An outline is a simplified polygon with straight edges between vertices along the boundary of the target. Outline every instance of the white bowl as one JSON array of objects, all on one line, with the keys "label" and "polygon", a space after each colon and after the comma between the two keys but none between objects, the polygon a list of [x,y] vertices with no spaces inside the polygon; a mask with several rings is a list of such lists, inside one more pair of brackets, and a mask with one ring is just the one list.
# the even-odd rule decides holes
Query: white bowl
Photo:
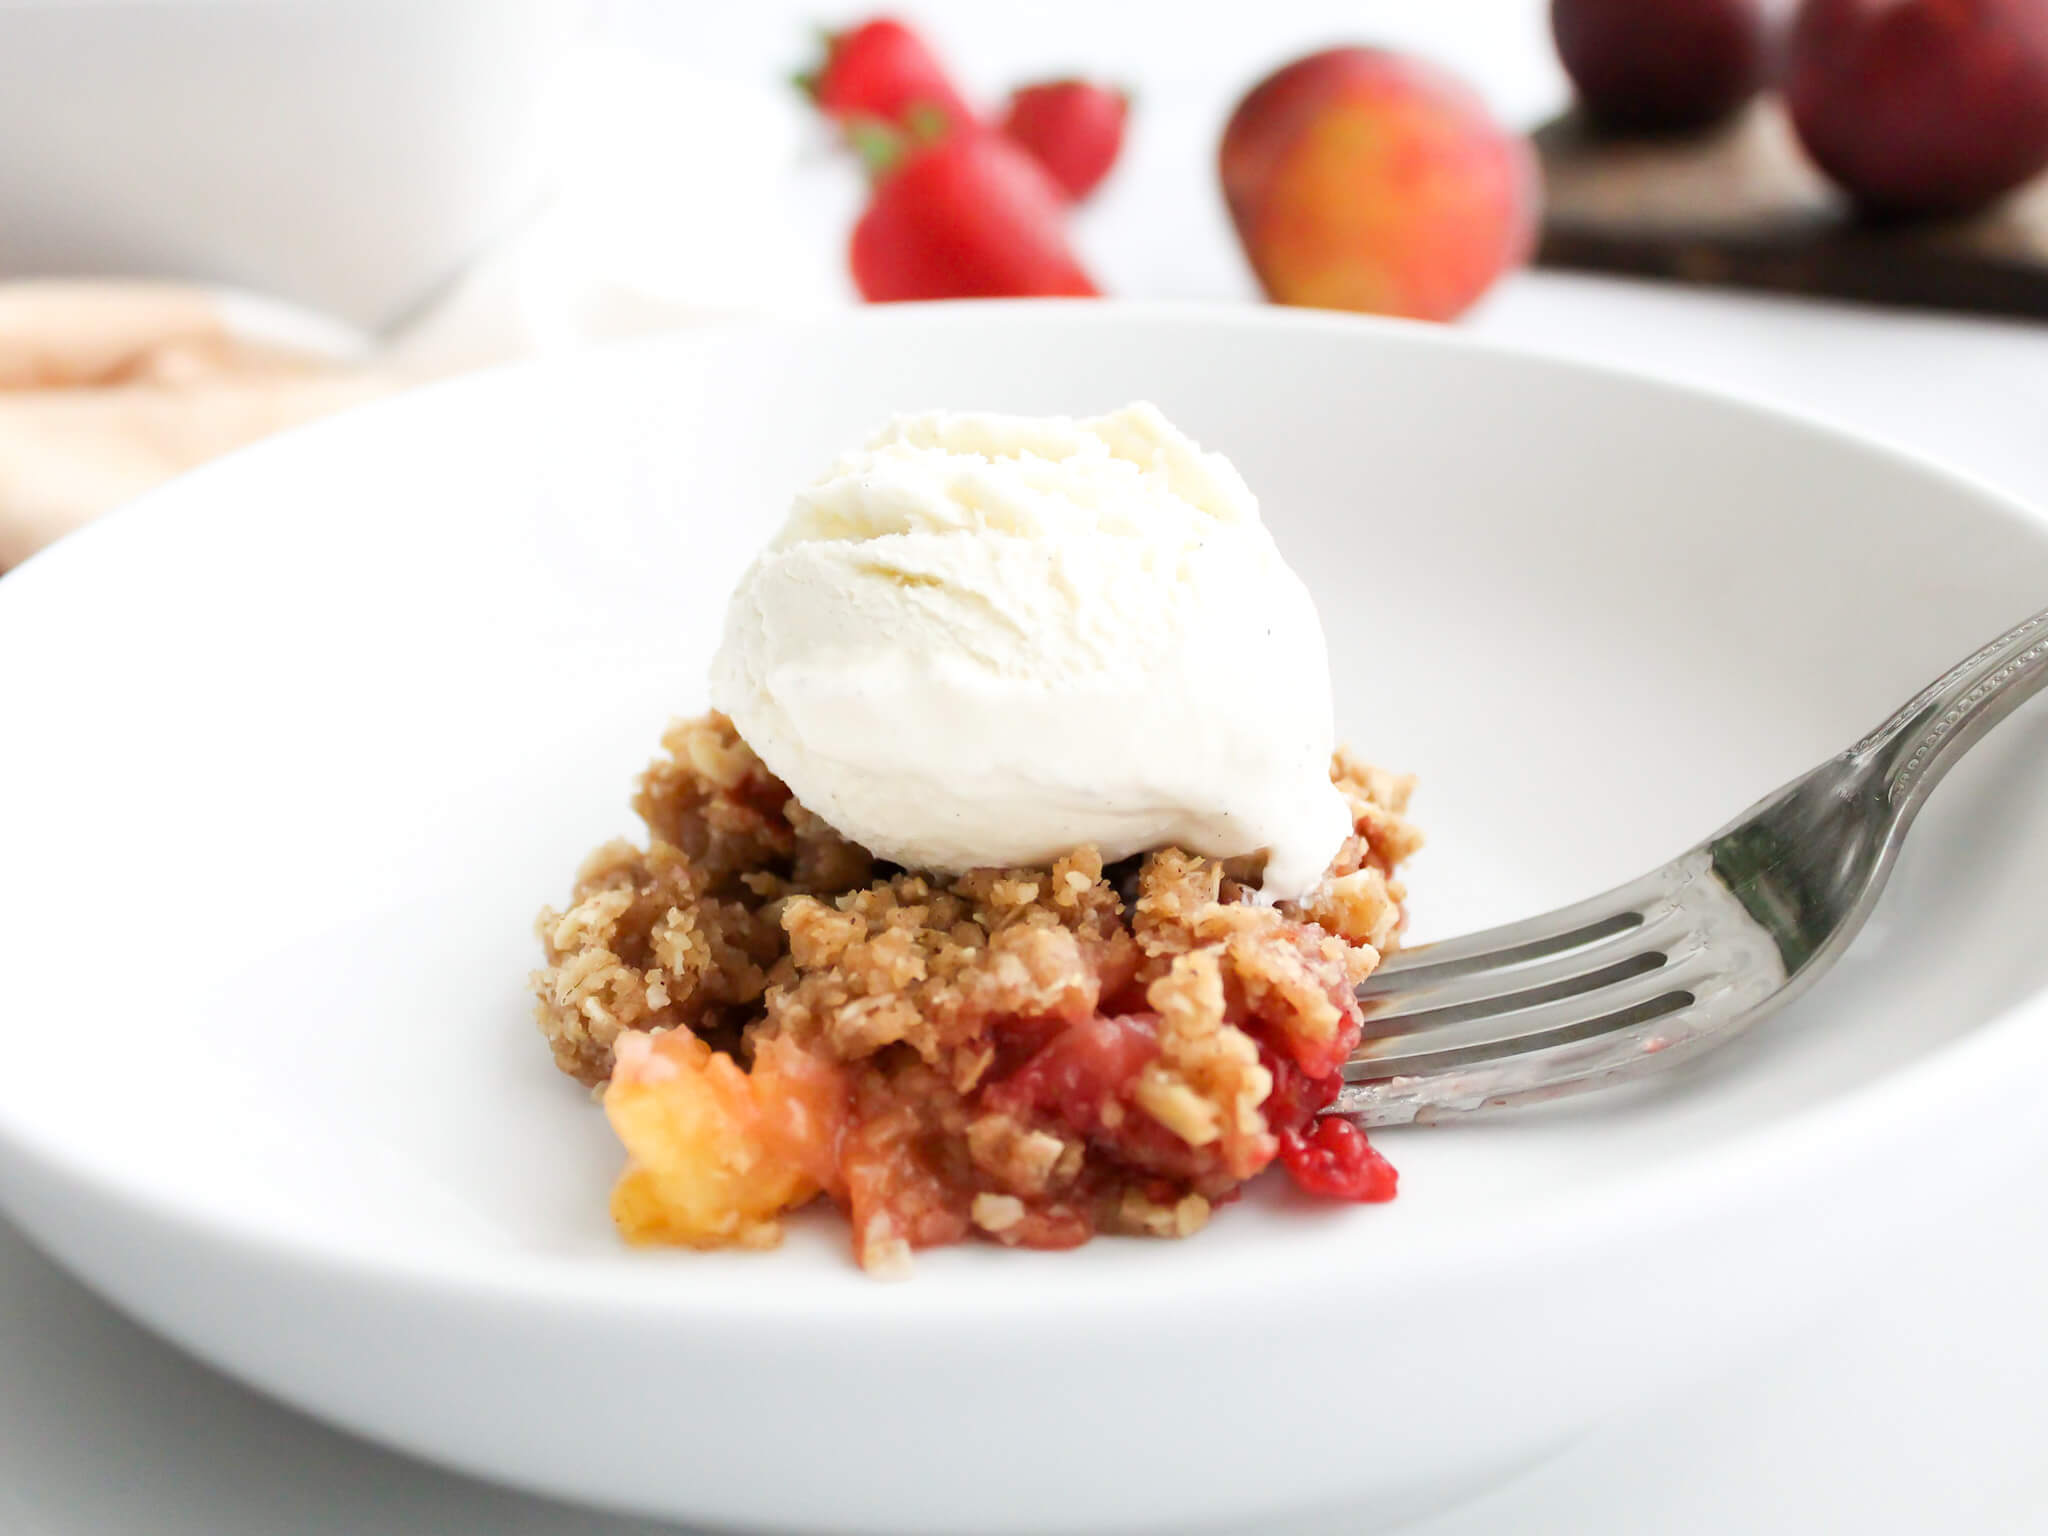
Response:
[{"label": "white bowl", "polygon": [[539,103],[558,58],[592,11],[584,0],[0,0],[0,272],[13,276],[177,277],[257,288],[376,329],[398,318],[531,209],[540,187]]},{"label": "white bowl", "polygon": [[2042,713],[2023,714],[1955,772],[1916,831],[1877,919],[1836,975],[1753,1039],[1646,1089],[1503,1120],[1383,1136],[1405,1180],[1391,1207],[1317,1208],[1265,1187],[1184,1245],[1104,1239],[1074,1254],[940,1251],[897,1287],[862,1278],[822,1213],[775,1255],[626,1251],[604,1213],[617,1154],[598,1113],[550,1064],[526,1014],[531,919],[594,841],[630,827],[624,798],[666,717],[697,708],[724,592],[794,486],[890,411],[930,405],[1087,412],[1145,396],[1242,467],[1324,609],[1348,739],[1424,777],[1417,809],[1435,841],[1413,872],[1419,938],[1563,902],[1651,865],[1855,736],[1935,672],[2048,595],[2048,533],[1981,490],[1852,439],[1737,404],[1423,330],[1315,315],[1042,305],[897,309],[808,326],[722,329],[436,388],[253,449],[128,508],[0,581],[0,653],[15,657],[0,782],[9,845],[0,865],[0,1199],[41,1245],[123,1308],[246,1382],[388,1444],[533,1489],[706,1522],[807,1530],[1032,1531],[1215,1521],[1345,1501],[1356,1525],[1450,1497],[1774,1336],[1881,1267],[1886,1243],[1938,1241],[1976,1174],[2040,1148],[2048,1040],[2036,873],[2048,849]]}]

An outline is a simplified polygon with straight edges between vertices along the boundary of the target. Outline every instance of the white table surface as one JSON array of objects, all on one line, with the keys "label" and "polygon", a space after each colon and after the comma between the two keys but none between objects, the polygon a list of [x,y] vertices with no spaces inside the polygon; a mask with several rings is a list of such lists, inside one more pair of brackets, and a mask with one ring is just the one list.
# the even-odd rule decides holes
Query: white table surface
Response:
[{"label": "white table surface", "polygon": [[[1517,1481],[1412,1529],[1420,1536],[1855,1531],[1871,1536],[1949,1528],[1981,1533],[2048,1531],[2048,1204],[2039,1196],[2048,1168],[2013,1169],[2005,1220],[1979,1224],[1941,1250],[1900,1251],[1817,1327],[1761,1360],[1732,1361],[1722,1378],[1616,1419]],[[519,1536],[629,1536],[663,1529],[499,1491],[371,1448],[250,1395],[116,1317],[0,1223],[0,1532],[7,1536],[257,1536],[490,1531]],[[1530,119],[1558,99],[1536,5],[1520,0],[1448,0],[1436,6],[1275,4],[1248,20],[1240,8],[1147,4],[924,7],[977,84],[1089,63],[1140,84],[1139,131],[1127,163],[1083,234],[1090,254],[1117,292],[1176,297],[1244,297],[1247,285],[1206,178],[1216,124],[1233,91],[1266,63],[1329,37],[1396,38],[1427,45],[1482,84],[1510,117]],[[2048,510],[2048,328],[1688,292],[1540,273],[1511,280],[1468,324],[1477,333],[1728,389],[1833,420],[1958,467]],[[715,19],[649,0],[620,0],[609,19],[616,35],[743,78],[787,59],[798,30],[778,6]],[[843,219],[856,193],[832,168],[814,168],[792,196],[821,227]],[[1291,1532],[1346,1530],[1353,1522],[1329,1516],[1283,1527]]]}]

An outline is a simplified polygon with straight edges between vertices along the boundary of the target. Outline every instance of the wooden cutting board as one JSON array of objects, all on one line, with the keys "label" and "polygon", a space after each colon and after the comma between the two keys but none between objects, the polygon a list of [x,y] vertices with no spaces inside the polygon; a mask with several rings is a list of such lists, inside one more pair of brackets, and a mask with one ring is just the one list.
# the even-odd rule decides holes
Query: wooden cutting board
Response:
[{"label": "wooden cutting board", "polygon": [[1926,224],[1875,223],[1855,217],[1845,200],[1806,160],[1779,103],[1766,98],[1725,126],[1698,137],[1665,140],[1612,138],[1594,131],[1574,113],[1553,122],[1535,135],[1547,178],[1547,211],[1538,259],[1540,264],[1906,306],[2048,318],[2048,176],[2031,184],[1994,209],[1966,220]]}]

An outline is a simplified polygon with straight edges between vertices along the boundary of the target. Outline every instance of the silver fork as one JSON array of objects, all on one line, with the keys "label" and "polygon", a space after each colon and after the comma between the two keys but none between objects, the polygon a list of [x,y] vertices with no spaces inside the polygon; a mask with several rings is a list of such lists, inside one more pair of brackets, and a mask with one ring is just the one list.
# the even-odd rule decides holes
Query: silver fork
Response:
[{"label": "silver fork", "polygon": [[1728,1041],[1811,985],[1843,952],[1871,911],[1915,816],[1944,772],[1992,727],[2048,682],[2048,609],[2006,632],[1939,678],[1854,746],[1767,797],[1713,837],[1645,876],[1595,898],[1523,922],[1398,952],[1359,988],[1366,1029],[1333,1110],[1364,1126],[1399,1124],[1535,1101],[1607,1085],[1682,1061]]}]

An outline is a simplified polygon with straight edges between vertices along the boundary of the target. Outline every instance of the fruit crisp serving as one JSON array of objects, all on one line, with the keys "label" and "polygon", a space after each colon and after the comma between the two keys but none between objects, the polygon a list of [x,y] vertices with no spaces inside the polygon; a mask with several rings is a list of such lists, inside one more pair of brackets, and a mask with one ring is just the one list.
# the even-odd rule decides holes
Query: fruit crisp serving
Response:
[{"label": "fruit crisp serving", "polygon": [[566,909],[540,917],[546,965],[534,975],[540,1025],[562,1070],[597,1088],[628,1158],[611,1203],[620,1231],[633,1242],[767,1248],[779,1239],[781,1214],[822,1196],[849,1216],[857,1260],[872,1273],[901,1272],[913,1250],[975,1238],[1030,1248],[1071,1248],[1098,1232],[1185,1236],[1276,1160],[1304,1190],[1347,1200],[1389,1199],[1395,1175],[1349,1123],[1315,1117],[1333,1098],[1362,1026],[1354,991],[1401,930],[1403,889],[1394,872],[1421,840],[1403,814],[1411,783],[1338,751],[1329,769],[1352,823],[1326,874],[1299,902],[1256,899],[1257,859],[1217,860],[1165,847],[1109,865],[1085,845],[1044,868],[985,868],[949,878],[891,865],[838,834],[795,799],[720,714],[674,724],[633,802],[649,833],[645,847],[614,841],[586,861]]},{"label": "fruit crisp serving", "polygon": [[1403,816],[1410,784],[1337,751],[1327,645],[1310,591],[1287,564],[1236,468],[1141,401],[1090,419],[938,411],[898,417],[804,488],[732,593],[708,679],[714,714],[673,725],[635,800],[649,840],[600,848],[581,870],[567,911],[543,913],[538,1018],[562,1069],[596,1087],[628,1156],[612,1211],[629,1240],[709,1247],[774,1245],[783,1212],[822,1197],[846,1212],[862,1267],[899,1273],[915,1250],[977,1237],[1013,1247],[1072,1248],[1098,1232],[1186,1236],[1276,1160],[1304,1190],[1352,1201],[1391,1198],[1395,1175],[1350,1123],[1325,1116],[1363,1026],[1355,991],[1402,928],[1400,866],[1420,840]]}]

